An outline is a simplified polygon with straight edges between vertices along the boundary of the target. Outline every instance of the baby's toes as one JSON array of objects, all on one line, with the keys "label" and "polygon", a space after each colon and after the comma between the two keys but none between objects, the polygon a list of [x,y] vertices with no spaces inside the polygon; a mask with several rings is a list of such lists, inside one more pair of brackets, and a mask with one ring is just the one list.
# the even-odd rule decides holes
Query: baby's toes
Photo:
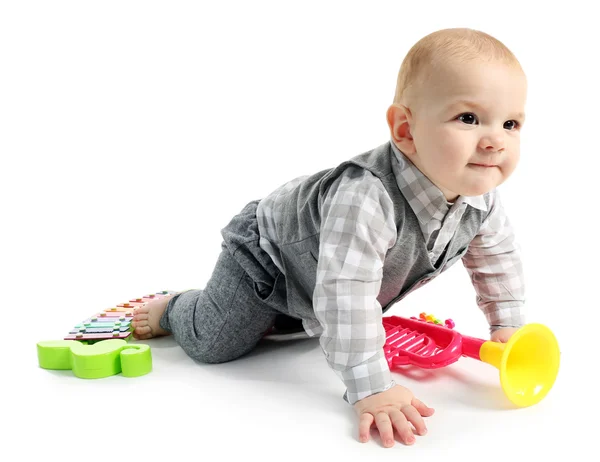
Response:
[{"label": "baby's toes", "polygon": [[151,327],[146,324],[147,325],[142,325],[134,326],[134,330],[133,332],[134,336],[143,336],[151,333]]},{"label": "baby's toes", "polygon": [[148,314],[149,312],[149,308],[147,305],[143,305],[138,307],[137,307],[133,310],[133,314],[136,315]]},{"label": "baby's toes", "polygon": [[138,316],[134,316],[131,320],[131,325],[134,329],[135,328],[143,326],[148,326],[149,324],[148,320],[149,316],[147,315],[140,315]]},{"label": "baby's toes", "polygon": [[131,323],[136,323],[145,322],[147,325],[147,322],[149,318],[149,314],[147,313],[144,313],[140,314],[134,314],[131,321],[133,322]]},{"label": "baby's toes", "polygon": [[136,340],[145,340],[153,338],[154,336],[150,333],[142,335],[136,335],[134,332],[134,338],[136,338]]}]

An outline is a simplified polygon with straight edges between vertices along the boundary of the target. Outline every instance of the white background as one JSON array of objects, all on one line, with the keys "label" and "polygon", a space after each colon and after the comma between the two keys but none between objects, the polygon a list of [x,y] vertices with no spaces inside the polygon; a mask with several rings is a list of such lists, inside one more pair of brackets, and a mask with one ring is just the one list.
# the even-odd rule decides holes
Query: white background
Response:
[{"label": "white background", "polygon": [[[361,458],[428,460],[526,460],[537,456],[581,454],[592,448],[591,426],[597,422],[597,297],[597,172],[599,165],[597,60],[600,46],[597,16],[585,2],[247,1],[70,1],[34,2],[0,1],[0,261],[3,319],[2,399],[3,452],[57,459],[127,457],[149,460],[188,460],[266,458],[273,460],[357,460]],[[527,73],[530,87],[520,166],[500,190],[521,242],[527,278],[528,321],[548,324],[559,339],[563,358],[556,386],[542,403],[528,409],[510,409],[501,392],[496,368],[467,358],[431,373],[394,374],[437,412],[428,420],[429,434],[411,447],[382,448],[378,439],[360,445],[352,408],[342,401],[343,385],[327,367],[316,340],[263,346],[244,359],[214,367],[193,363],[170,338],[149,341],[154,359],[154,372],[135,380],[118,376],[92,381],[75,378],[71,372],[38,369],[35,343],[62,338],[73,325],[98,310],[151,292],[204,287],[220,249],[220,230],[242,206],[292,178],[326,168],[389,140],[385,113],[393,97],[397,72],[405,53],[421,36],[445,27],[472,27],[493,34],[513,50]],[[488,333],[464,268],[459,265],[391,309],[387,314],[414,315],[424,311],[455,320],[459,332],[484,338]]]}]

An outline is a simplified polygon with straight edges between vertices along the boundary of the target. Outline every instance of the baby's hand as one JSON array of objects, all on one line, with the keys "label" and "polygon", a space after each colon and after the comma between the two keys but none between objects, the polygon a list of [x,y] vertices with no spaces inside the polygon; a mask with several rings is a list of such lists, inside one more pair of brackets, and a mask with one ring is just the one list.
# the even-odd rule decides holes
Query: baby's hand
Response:
[{"label": "baby's hand", "polygon": [[501,328],[492,333],[491,337],[491,341],[503,343],[509,342],[508,341],[513,334],[519,330],[518,328]]},{"label": "baby's hand", "polygon": [[416,398],[410,390],[398,384],[388,390],[367,397],[355,403],[354,407],[359,416],[359,438],[361,442],[368,442],[370,435],[370,428],[375,423],[379,431],[383,445],[388,448],[394,446],[394,427],[403,442],[410,445],[415,441],[410,422],[414,427],[419,435],[424,435],[427,430],[422,416],[428,417],[434,413],[434,409],[430,408]]}]

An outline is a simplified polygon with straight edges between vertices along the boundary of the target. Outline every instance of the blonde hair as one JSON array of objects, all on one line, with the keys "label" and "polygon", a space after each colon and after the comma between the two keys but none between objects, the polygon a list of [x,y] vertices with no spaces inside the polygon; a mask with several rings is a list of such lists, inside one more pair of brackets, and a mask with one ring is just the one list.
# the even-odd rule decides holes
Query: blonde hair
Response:
[{"label": "blonde hair", "polygon": [[476,59],[491,61],[498,61],[521,69],[520,64],[515,56],[502,42],[488,34],[480,31],[467,28],[451,28],[434,32],[420,39],[409,51],[403,61],[398,75],[394,103],[402,104],[416,83],[425,80],[430,72],[441,66],[457,62],[468,62]]}]

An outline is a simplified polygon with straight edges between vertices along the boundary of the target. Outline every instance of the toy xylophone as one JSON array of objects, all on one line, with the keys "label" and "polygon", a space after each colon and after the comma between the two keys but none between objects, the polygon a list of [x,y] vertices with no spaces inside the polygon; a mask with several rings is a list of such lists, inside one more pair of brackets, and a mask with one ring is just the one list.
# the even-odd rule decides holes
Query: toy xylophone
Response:
[{"label": "toy xylophone", "polygon": [[162,291],[125,302],[99,312],[76,324],[62,340],[37,342],[38,363],[41,368],[53,370],[72,370],[75,376],[82,378],[103,378],[121,373],[127,377],[137,377],[149,373],[152,368],[152,361],[150,347],[144,344],[130,343],[133,332],[131,324],[134,308],[175,293],[168,291]]},{"label": "toy xylophone", "polygon": [[154,294],[146,295],[140,298],[133,299],[102,311],[86,319],[80,323],[75,325],[68,335],[64,337],[64,340],[73,340],[84,341],[90,344],[98,341],[110,339],[118,339],[129,340],[133,332],[131,325],[131,320],[133,317],[133,311],[136,307],[144,305],[151,301],[173,294],[175,292],[162,291]]}]

